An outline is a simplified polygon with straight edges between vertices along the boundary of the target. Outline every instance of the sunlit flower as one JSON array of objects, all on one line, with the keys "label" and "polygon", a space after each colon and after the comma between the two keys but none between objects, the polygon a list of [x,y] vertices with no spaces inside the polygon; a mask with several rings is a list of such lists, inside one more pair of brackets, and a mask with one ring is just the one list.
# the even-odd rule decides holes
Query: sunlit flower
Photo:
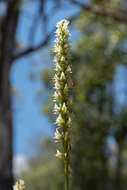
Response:
[{"label": "sunlit flower", "polygon": [[56,124],[60,127],[62,127],[62,126],[65,122],[65,120],[63,119],[61,114],[59,114],[56,120]]},{"label": "sunlit flower", "polygon": [[24,190],[25,187],[24,182],[22,179],[19,179],[13,187],[13,190]]},{"label": "sunlit flower", "polygon": [[67,107],[64,101],[62,108],[62,111],[65,115],[67,112]]},{"label": "sunlit flower", "polygon": [[57,149],[56,157],[61,158],[63,157],[63,154],[58,150]]},{"label": "sunlit flower", "polygon": [[[56,140],[60,140],[62,137],[62,136],[58,130],[59,129],[56,129],[54,139]],[[59,141],[55,141],[57,142]]]},{"label": "sunlit flower", "polygon": [[60,80],[66,80],[66,77],[63,71],[62,73],[61,71]]},{"label": "sunlit flower", "polygon": [[54,112],[55,114],[59,114],[61,109],[61,107],[56,104],[54,106]]}]

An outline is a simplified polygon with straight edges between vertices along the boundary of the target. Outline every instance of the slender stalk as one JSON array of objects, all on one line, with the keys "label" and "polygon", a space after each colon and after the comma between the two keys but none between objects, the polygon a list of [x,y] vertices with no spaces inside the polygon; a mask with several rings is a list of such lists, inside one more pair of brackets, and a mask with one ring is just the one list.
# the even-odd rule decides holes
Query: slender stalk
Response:
[{"label": "slender stalk", "polygon": [[64,141],[63,144],[64,154],[68,153],[67,154],[66,158],[65,156],[64,159],[64,168],[65,182],[65,190],[69,190],[69,151],[67,149],[68,145],[69,147],[69,142],[68,141]]},{"label": "slender stalk", "polygon": [[64,167],[65,177],[65,190],[69,190],[69,176],[68,163],[64,163]]},{"label": "slender stalk", "polygon": [[71,126],[70,109],[71,111],[71,99],[69,95],[69,91],[72,85],[71,76],[70,53],[69,34],[68,27],[67,29],[69,22],[66,20],[61,20],[57,25],[56,35],[57,37],[55,41],[54,51],[55,53],[55,67],[54,86],[55,90],[54,95],[54,103],[55,101],[54,111],[57,116],[56,123],[57,127],[56,129],[55,136],[56,142],[58,142],[62,143],[62,149],[61,151],[57,150],[56,156],[63,159],[64,161],[65,184],[65,190],[69,190],[69,172],[70,152],[70,135],[69,131]]}]

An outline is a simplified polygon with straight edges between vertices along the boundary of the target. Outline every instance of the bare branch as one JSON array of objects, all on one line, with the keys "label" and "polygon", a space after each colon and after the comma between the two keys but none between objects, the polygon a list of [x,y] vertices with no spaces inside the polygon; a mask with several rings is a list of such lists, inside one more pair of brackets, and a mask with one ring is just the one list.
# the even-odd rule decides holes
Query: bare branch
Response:
[{"label": "bare branch", "polygon": [[52,32],[48,34],[43,41],[36,46],[32,47],[32,46],[27,48],[27,49],[24,50],[20,52],[13,56],[12,60],[15,60],[22,57],[34,52],[42,48],[48,44],[50,40],[54,30],[52,31],[50,31]]},{"label": "bare branch", "polygon": [[[13,61],[24,56],[28,56],[27,55],[36,51],[46,46],[49,42],[55,30],[55,27],[45,38],[43,41],[36,46],[33,47],[31,46],[24,50],[23,50],[15,55],[13,55],[12,59]],[[77,14],[73,16],[68,18],[72,25],[72,22],[76,19],[79,14]]]},{"label": "bare branch", "polygon": [[89,11],[98,15],[106,17],[109,17],[117,21],[122,22],[127,24],[127,13],[125,13],[121,11],[117,12],[110,9],[105,9],[104,7],[100,6],[92,6],[84,4],[75,0],[69,0],[72,2],[77,5],[83,9],[87,11]]}]

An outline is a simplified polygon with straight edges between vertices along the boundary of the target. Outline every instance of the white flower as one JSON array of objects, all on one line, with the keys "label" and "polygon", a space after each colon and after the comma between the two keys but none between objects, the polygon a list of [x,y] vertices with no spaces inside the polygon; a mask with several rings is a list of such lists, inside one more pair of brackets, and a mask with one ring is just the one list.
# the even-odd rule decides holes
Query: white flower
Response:
[{"label": "white flower", "polygon": [[56,83],[59,79],[57,75],[55,73],[54,78],[54,82]]},{"label": "white flower", "polygon": [[58,81],[57,79],[55,82],[54,88],[57,90],[61,88],[61,86],[59,82]]},{"label": "white flower", "polygon": [[58,150],[57,149],[56,157],[61,158],[63,157],[63,154]]},{"label": "white flower", "polygon": [[62,54],[63,50],[62,47],[57,45],[57,47],[55,44],[54,48],[54,52],[61,54]]},{"label": "white flower", "polygon": [[62,111],[65,115],[67,112],[67,107],[64,101],[62,108]]},{"label": "white flower", "polygon": [[[56,129],[54,139],[59,140],[63,137],[62,136],[58,130],[59,129]],[[57,142],[57,141],[56,140],[56,142]]]},{"label": "white flower", "polygon": [[57,63],[56,64],[55,71],[59,72],[63,70],[62,69],[61,66]]},{"label": "white flower", "polygon": [[13,187],[13,190],[24,190],[25,187],[24,182],[21,178],[20,181],[19,179]]},{"label": "white flower", "polygon": [[54,112],[55,114],[59,114],[59,113],[61,109],[61,107],[56,104],[54,106]]},{"label": "white flower", "polygon": [[59,21],[56,26],[58,28],[63,27],[64,29],[65,30],[66,30],[68,25],[70,22],[68,20],[64,19],[60,21]]},{"label": "white flower", "polygon": [[56,33],[56,36],[60,36],[62,33],[60,29],[58,28],[55,33]]},{"label": "white flower", "polygon": [[59,97],[57,92],[55,91],[53,95],[54,100],[55,102],[58,98]]},{"label": "white flower", "polygon": [[[57,28],[56,33],[55,31],[57,38],[58,36],[59,40],[63,38],[62,37],[66,39],[68,38],[70,34],[69,31],[67,27],[68,27],[69,21],[64,19],[65,20],[60,20],[62,21],[58,22],[56,26]],[[56,40],[55,43],[58,43],[58,40]]]},{"label": "white flower", "polygon": [[60,78],[62,80],[66,80],[66,78],[64,72],[62,72]]},{"label": "white flower", "polygon": [[53,98],[54,102],[60,101],[61,100],[61,96],[60,92],[57,92],[55,91],[53,96],[54,100]]},{"label": "white flower", "polygon": [[66,72],[68,73],[72,73],[70,65],[68,65]]},{"label": "white flower", "polygon": [[59,126],[60,126],[65,123],[65,120],[62,118],[61,114],[59,114],[56,120],[56,124]]},{"label": "white flower", "polygon": [[61,56],[61,61],[64,62],[65,62],[65,57],[63,56]]}]

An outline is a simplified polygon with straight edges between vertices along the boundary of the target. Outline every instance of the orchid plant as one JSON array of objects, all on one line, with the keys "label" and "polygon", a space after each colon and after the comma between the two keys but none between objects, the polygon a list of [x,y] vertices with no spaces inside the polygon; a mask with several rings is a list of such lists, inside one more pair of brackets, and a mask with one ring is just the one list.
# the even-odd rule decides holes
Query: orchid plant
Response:
[{"label": "orchid plant", "polygon": [[71,62],[69,37],[70,35],[68,28],[69,21],[67,20],[61,20],[61,21],[57,23],[56,28],[57,26],[56,34],[56,38],[54,48],[55,56],[54,60],[55,64],[54,87],[55,91],[53,96],[55,104],[54,107],[54,112],[57,116],[55,124],[57,125],[54,138],[57,142],[62,143],[62,150],[57,150],[56,157],[61,158],[64,160],[64,164],[65,182],[65,190],[69,190],[69,171],[70,151],[70,138],[71,118],[71,106],[72,100],[70,96],[70,90],[72,86],[71,73],[72,73],[71,68]]}]

